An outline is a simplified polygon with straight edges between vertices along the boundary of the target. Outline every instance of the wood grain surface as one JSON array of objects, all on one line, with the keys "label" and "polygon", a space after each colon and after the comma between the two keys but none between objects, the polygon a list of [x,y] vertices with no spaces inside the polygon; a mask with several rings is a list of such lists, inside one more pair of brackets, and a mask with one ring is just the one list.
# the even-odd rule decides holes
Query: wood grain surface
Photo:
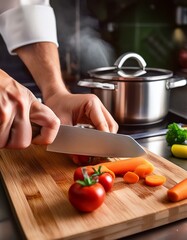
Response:
[{"label": "wood grain surface", "polygon": [[27,239],[33,240],[40,239],[74,239],[78,240],[101,239],[115,239],[126,236],[182,219],[187,218],[187,200],[176,203],[170,203],[166,197],[167,189],[174,185],[174,184],[187,177],[187,172],[174,164],[150,152],[145,157],[153,163],[155,167],[155,173],[162,174],[167,177],[166,183],[160,187],[148,187],[141,181],[135,184],[126,185],[121,177],[116,178],[113,191],[107,194],[104,204],[98,209],[91,213],[81,213],[72,207],[68,200],[67,196],[68,190],[73,180],[73,172],[77,166],[65,155],[58,153],[46,152],[44,147],[38,146],[31,146],[27,149],[23,150],[0,150],[0,169],[3,181],[17,220],[23,232],[23,236]]}]

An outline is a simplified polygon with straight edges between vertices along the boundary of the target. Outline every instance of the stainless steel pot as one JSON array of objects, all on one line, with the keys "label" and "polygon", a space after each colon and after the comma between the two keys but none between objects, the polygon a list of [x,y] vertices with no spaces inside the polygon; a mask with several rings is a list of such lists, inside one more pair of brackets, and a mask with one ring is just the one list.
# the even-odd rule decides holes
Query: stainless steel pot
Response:
[{"label": "stainless steel pot", "polygon": [[[136,53],[126,53],[119,57],[112,67],[97,68],[88,72],[91,79],[80,80],[77,85],[91,88],[92,92],[97,95],[119,124],[135,125],[150,124],[156,123],[163,120],[169,110],[170,90],[177,87],[181,87],[187,85],[187,80],[183,78],[173,77],[173,72],[169,70],[153,68],[146,68],[146,62],[141,56]],[[124,63],[131,58],[135,59],[138,63],[139,67],[123,67]]]}]

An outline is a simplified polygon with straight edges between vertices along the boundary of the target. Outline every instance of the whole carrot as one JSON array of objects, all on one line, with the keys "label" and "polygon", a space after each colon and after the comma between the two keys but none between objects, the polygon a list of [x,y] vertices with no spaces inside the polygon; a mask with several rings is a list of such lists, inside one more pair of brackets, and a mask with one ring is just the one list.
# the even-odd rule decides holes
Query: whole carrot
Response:
[{"label": "whole carrot", "polygon": [[182,201],[180,200],[187,199],[187,178],[183,180],[175,185],[170,189],[168,190],[167,195],[169,200],[173,202]]},{"label": "whole carrot", "polygon": [[97,166],[102,165],[106,167],[117,175],[124,175],[126,172],[131,171],[133,172],[137,167],[138,166],[142,164],[151,164],[153,166],[149,161],[142,157],[137,157],[135,158],[131,158],[117,161],[113,162],[105,162],[100,164],[94,165]]}]

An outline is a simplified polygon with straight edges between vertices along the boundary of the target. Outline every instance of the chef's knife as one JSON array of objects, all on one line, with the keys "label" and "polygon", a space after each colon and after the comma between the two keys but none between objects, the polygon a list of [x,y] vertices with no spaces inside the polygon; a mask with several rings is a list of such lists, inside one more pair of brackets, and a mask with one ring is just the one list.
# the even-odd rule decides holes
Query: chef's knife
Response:
[{"label": "chef's knife", "polygon": [[47,151],[59,152],[69,154],[73,154],[93,156],[100,157],[136,157],[145,154],[145,150],[131,137],[127,135],[117,134],[105,132],[94,129],[84,128],[73,126],[61,125],[58,133],[53,143],[47,146]]}]

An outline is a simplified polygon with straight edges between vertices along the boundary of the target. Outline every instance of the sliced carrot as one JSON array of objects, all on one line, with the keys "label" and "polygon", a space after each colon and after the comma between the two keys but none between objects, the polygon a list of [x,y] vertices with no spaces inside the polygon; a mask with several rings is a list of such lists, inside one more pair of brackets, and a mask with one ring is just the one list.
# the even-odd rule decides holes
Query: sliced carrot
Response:
[{"label": "sliced carrot", "polygon": [[150,162],[144,158],[142,157],[138,157],[134,158],[131,158],[117,161],[113,162],[105,162],[100,164],[94,165],[96,166],[101,165],[106,166],[109,170],[113,171],[116,175],[123,175],[127,172],[130,171],[134,171],[138,165],[139,166],[141,164],[150,164]]},{"label": "sliced carrot", "polygon": [[145,163],[147,164],[141,164],[137,166],[134,172],[141,178],[145,178],[147,175],[152,173],[154,169],[154,168],[153,164],[149,163],[150,164]]},{"label": "sliced carrot", "polygon": [[129,171],[125,173],[123,177],[123,178],[125,182],[125,183],[132,184],[137,183],[139,181],[139,177],[136,173]]},{"label": "sliced carrot", "polygon": [[183,180],[175,185],[170,189],[168,190],[167,195],[169,200],[173,202],[182,201],[180,200],[187,199],[187,178]]},{"label": "sliced carrot", "polygon": [[148,175],[150,176],[146,176],[145,180],[145,184],[149,186],[156,187],[154,186],[159,186],[164,184],[166,180],[166,177],[161,175]]}]

